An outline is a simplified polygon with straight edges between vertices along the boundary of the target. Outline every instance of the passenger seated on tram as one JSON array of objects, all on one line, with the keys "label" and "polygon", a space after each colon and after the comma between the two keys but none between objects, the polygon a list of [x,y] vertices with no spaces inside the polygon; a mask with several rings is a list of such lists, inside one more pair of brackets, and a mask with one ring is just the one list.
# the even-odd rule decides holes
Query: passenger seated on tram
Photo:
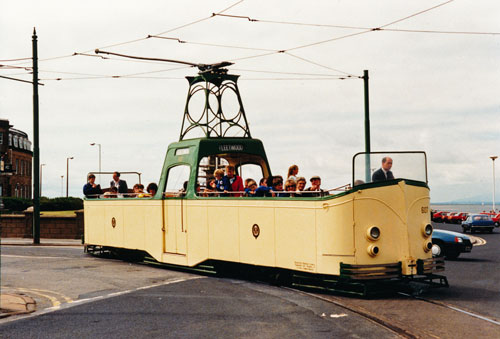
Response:
[{"label": "passenger seated on tram", "polygon": [[311,183],[311,187],[307,188],[304,193],[303,195],[305,196],[312,197],[318,197],[326,195],[330,195],[329,194],[328,192],[321,189],[321,178],[318,176],[314,176],[310,178]]},{"label": "passenger seated on tram", "polygon": [[206,197],[212,197],[217,195],[215,194],[217,191],[216,182],[214,177],[210,177],[207,179],[207,183],[206,187],[203,192],[203,196]]},{"label": "passenger seated on tram", "polygon": [[[287,193],[283,193],[283,196],[286,197],[294,197],[295,195],[296,188],[297,186],[295,180],[291,179],[288,179],[285,183],[285,190]],[[289,191],[291,193],[288,193]]]},{"label": "passenger seated on tram", "polygon": [[110,191],[105,192],[103,197],[106,198],[117,198],[118,194],[118,188],[116,187],[112,187],[108,190]]},{"label": "passenger seated on tram", "polygon": [[289,195],[288,193],[284,193],[283,182],[279,175],[278,177],[273,178],[273,185],[272,189],[275,193],[277,197],[288,197]]},{"label": "passenger seated on tram", "polygon": [[[243,192],[244,190],[243,182],[241,177],[235,174],[235,167],[231,165],[227,165],[229,166],[226,166],[226,175],[224,176],[229,182],[231,186],[230,187],[230,191],[235,192]],[[242,193],[232,193],[232,196],[238,197],[242,196]]]},{"label": "passenger seated on tram", "polygon": [[180,189],[178,195],[181,196],[185,196],[185,195],[187,191],[188,181],[185,181],[183,184],[183,188]]},{"label": "passenger seated on tram", "polygon": [[303,196],[303,192],[305,188],[306,184],[306,179],[303,177],[298,177],[296,183],[297,187],[295,194],[296,197],[300,197]]},{"label": "passenger seated on tram", "polygon": [[273,196],[272,189],[272,187],[268,187],[267,181],[268,183],[268,178],[262,178],[259,183],[259,187],[256,189],[255,193],[255,197],[269,197]]},{"label": "passenger seated on tram", "polygon": [[137,194],[142,193],[144,193],[143,188],[145,187],[141,184],[135,184],[133,187],[133,193],[137,195]]},{"label": "passenger seated on tram", "polygon": [[100,186],[101,185],[95,184],[95,175],[91,173],[88,177],[88,183],[83,187],[83,191],[84,195],[88,198],[97,198],[98,196],[104,192],[102,190]]},{"label": "passenger seated on tram", "polygon": [[249,197],[254,197],[256,196],[257,184],[254,179],[248,179],[247,178],[246,183],[248,187],[243,191],[245,191],[245,195]]},{"label": "passenger seated on tram", "polygon": [[155,196],[158,190],[158,187],[156,183],[150,183],[147,187],[147,191],[151,196]]},{"label": "passenger seated on tram", "polygon": [[[222,169],[218,169],[214,171],[215,181],[215,188],[217,192],[222,192],[226,193],[231,190],[231,185],[228,178],[224,176],[224,170]],[[223,194],[222,196],[227,196],[227,194]]]}]

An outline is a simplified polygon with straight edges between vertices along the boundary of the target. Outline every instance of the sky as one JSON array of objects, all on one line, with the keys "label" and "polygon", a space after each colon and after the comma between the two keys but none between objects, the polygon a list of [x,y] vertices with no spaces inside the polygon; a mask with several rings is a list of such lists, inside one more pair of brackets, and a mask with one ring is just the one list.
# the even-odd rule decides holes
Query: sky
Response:
[{"label": "sky", "polygon": [[[6,61],[31,57],[33,27],[37,28],[40,77],[40,155],[43,166],[43,196],[55,197],[65,193],[67,157],[74,157],[69,163],[69,196],[81,196],[87,173],[98,169],[98,148],[89,143],[101,143],[103,171],[141,171],[143,183],[158,182],[168,144],[178,141],[188,87],[185,77],[195,75],[196,69],[176,64],[133,61],[117,57],[106,59],[93,56],[95,48],[116,53],[203,63],[231,61],[230,73],[241,75],[238,83],[252,136],[263,141],[273,173],[286,175],[289,165],[297,164],[301,176],[321,175],[323,188],[337,187],[351,182],[353,154],[364,151],[364,107],[363,70],[369,70],[371,151],[426,151],[431,202],[444,202],[461,200],[492,201],[493,165],[490,155],[500,155],[500,66],[498,60],[500,49],[499,2],[495,1],[353,1],[263,1],[90,1],[81,2],[57,1],[12,1],[3,3],[0,15],[0,75],[32,81],[29,70],[4,66],[31,67],[31,61]],[[0,78],[0,119],[8,119],[15,128],[25,131],[33,141],[33,97],[31,84]],[[500,172],[496,171],[496,201],[500,200]],[[414,32],[423,31],[493,33],[489,34],[465,34]],[[146,38],[149,34],[171,39]],[[129,185],[137,179],[129,177]]]}]

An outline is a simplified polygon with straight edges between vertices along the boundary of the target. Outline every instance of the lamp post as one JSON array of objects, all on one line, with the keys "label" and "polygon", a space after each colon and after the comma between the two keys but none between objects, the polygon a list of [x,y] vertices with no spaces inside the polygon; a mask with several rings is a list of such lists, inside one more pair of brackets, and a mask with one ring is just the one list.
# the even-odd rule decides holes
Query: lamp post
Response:
[{"label": "lamp post", "polygon": [[61,198],[63,195],[63,181],[64,175],[61,175]]},{"label": "lamp post", "polygon": [[68,157],[67,160],[67,165],[66,182],[66,197],[68,197],[69,178],[69,160],[74,159],[74,157]]},{"label": "lamp post", "polygon": [[495,211],[495,165],[494,161],[499,157],[497,156],[490,156],[491,160],[492,158],[493,168],[493,204],[492,202],[493,207],[493,211]]},{"label": "lamp post", "polygon": [[[93,146],[97,145],[99,149],[99,172],[101,172],[101,144],[97,143],[90,143],[91,146]],[[101,182],[101,176],[99,173],[99,185]]]},{"label": "lamp post", "polygon": [[42,194],[42,178],[43,180],[42,171],[42,167],[46,165],[47,164],[40,164],[40,193],[39,193],[41,198]]}]

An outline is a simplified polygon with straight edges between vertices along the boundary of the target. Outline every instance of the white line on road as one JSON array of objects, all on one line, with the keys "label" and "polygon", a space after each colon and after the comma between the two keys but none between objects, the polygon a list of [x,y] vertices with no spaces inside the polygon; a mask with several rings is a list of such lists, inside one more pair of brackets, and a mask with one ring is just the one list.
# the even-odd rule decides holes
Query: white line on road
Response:
[{"label": "white line on road", "polygon": [[38,316],[60,310],[72,307],[77,305],[110,298],[138,291],[152,288],[162,286],[173,284],[196,279],[203,279],[204,277],[193,276],[195,277],[182,278],[173,280],[170,280],[155,284],[139,287],[123,291],[115,292],[104,295],[83,299],[75,300],[70,303],[66,303],[55,306],[39,311],[37,311],[26,316],[18,317],[14,317],[7,318],[1,321],[0,320],[0,324],[4,323]]}]

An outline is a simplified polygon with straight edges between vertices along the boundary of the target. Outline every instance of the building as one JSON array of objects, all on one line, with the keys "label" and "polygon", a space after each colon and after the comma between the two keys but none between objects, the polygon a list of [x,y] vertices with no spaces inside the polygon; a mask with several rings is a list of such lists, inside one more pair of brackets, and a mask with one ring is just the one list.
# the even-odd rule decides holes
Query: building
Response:
[{"label": "building", "polygon": [[0,119],[0,196],[5,197],[16,197],[32,199],[32,162],[33,154],[31,150],[31,142],[29,141],[27,133],[13,128],[10,124],[8,120]]}]

